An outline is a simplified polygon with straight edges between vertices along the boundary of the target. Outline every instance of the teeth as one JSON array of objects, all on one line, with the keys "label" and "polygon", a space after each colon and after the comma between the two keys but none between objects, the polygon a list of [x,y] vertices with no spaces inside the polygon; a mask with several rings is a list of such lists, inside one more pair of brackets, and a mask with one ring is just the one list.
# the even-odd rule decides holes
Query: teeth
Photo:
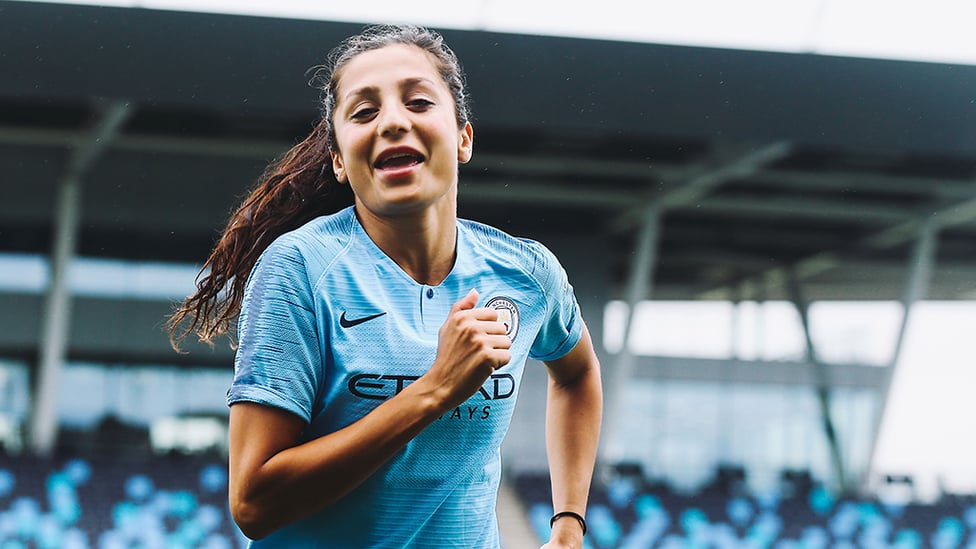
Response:
[{"label": "teeth", "polygon": [[384,158],[377,163],[380,167],[395,162],[400,161],[404,159],[418,161],[418,163],[420,159],[419,155],[408,153],[397,153],[390,156]]}]

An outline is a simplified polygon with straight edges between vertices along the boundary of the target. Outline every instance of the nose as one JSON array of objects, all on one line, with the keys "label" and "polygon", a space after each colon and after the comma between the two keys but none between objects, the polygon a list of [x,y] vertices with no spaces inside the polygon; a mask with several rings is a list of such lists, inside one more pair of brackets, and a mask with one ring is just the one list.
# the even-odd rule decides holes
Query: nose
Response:
[{"label": "nose", "polygon": [[391,105],[387,104],[380,112],[377,130],[380,136],[391,137],[406,132],[410,129],[411,125],[409,114],[402,105],[396,104]]}]

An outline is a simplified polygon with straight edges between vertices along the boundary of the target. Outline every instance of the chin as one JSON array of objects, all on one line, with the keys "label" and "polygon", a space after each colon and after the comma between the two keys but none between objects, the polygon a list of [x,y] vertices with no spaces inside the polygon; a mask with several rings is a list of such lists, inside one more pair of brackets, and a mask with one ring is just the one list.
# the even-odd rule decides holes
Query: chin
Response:
[{"label": "chin", "polygon": [[393,213],[405,214],[406,213],[416,213],[428,209],[451,202],[453,206],[454,197],[448,193],[440,193],[436,195],[432,195],[418,190],[417,192],[395,193],[384,198],[383,203],[379,209]]}]

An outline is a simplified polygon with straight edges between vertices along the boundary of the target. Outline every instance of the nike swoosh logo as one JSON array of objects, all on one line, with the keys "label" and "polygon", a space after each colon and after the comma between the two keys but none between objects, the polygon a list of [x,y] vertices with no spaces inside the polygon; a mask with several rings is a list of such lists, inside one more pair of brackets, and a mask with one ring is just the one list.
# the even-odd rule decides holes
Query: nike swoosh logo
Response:
[{"label": "nike swoosh logo", "polygon": [[339,319],[339,323],[341,327],[346,328],[350,328],[382,316],[388,314],[385,312],[383,312],[368,316],[354,319],[348,319],[347,320],[345,310]]}]

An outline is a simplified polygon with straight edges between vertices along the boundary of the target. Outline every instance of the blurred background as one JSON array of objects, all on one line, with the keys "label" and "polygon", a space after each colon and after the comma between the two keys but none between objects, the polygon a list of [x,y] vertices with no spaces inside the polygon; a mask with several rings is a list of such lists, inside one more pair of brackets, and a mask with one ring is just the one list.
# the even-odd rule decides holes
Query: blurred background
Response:
[{"label": "blurred background", "polygon": [[[186,296],[220,229],[265,165],[309,133],[319,111],[309,72],[339,40],[374,22],[410,22],[440,29],[465,66],[475,114],[475,156],[460,175],[460,214],[545,243],[559,255],[573,282],[603,365],[606,401],[604,433],[589,511],[589,548],[712,547],[976,547],[976,370],[976,44],[971,30],[976,8],[969,2],[796,1],[581,2],[437,1],[409,7],[386,1],[343,3],[153,0],[59,3],[0,1],[0,548],[231,548],[245,543],[226,511],[226,392],[232,376],[233,349],[190,344],[183,355],[171,351],[163,325],[174,304]],[[498,508],[506,548],[538,547],[552,512],[543,439],[545,372],[530,363],[503,455],[506,473]]]}]

